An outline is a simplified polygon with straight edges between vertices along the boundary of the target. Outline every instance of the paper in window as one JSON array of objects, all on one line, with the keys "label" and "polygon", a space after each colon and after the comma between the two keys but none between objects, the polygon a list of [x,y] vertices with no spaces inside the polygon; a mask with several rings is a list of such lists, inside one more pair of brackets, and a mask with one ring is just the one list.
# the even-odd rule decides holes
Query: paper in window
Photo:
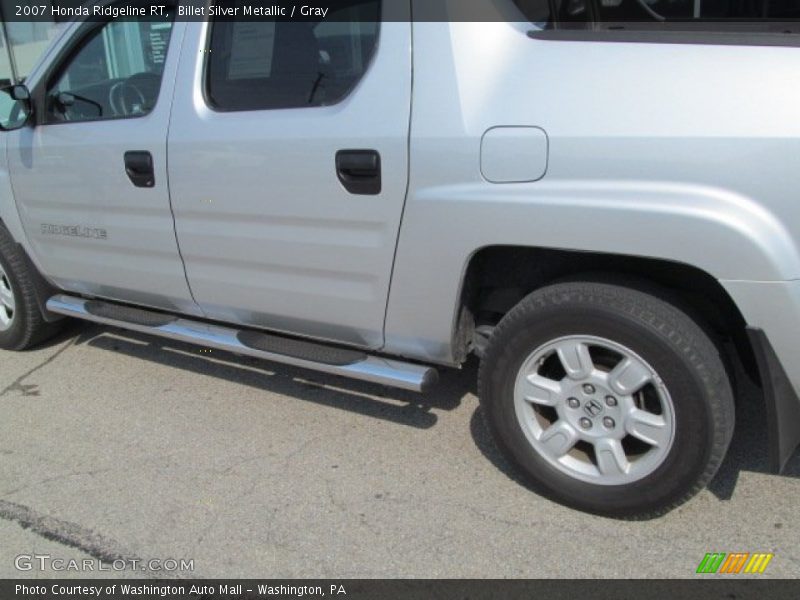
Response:
[{"label": "paper in window", "polygon": [[271,74],[275,39],[275,21],[259,21],[257,22],[234,22],[231,51],[228,73],[228,80],[244,79],[269,78]]}]

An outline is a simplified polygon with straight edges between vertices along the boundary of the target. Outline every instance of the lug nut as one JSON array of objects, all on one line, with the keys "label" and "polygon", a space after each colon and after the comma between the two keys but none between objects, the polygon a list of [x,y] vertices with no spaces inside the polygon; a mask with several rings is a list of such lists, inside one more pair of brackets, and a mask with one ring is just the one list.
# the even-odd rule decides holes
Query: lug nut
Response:
[{"label": "lug nut", "polygon": [[573,397],[569,397],[571,398],[568,398],[567,403],[570,408],[575,409],[580,407],[580,403],[578,399]]},{"label": "lug nut", "polygon": [[595,388],[592,384],[587,384],[583,386],[583,388],[584,392],[588,395],[594,394],[595,392]]},{"label": "lug nut", "polygon": [[584,429],[591,429],[592,425],[592,421],[590,419],[583,417],[585,418],[581,418],[579,422],[581,427]]},{"label": "lug nut", "polygon": [[615,426],[615,422],[613,418],[609,417],[604,417],[603,422],[604,426],[609,429],[613,429]]},{"label": "lug nut", "polygon": [[617,405],[617,400],[615,397],[611,396],[607,396],[605,400],[608,407],[616,407]]}]

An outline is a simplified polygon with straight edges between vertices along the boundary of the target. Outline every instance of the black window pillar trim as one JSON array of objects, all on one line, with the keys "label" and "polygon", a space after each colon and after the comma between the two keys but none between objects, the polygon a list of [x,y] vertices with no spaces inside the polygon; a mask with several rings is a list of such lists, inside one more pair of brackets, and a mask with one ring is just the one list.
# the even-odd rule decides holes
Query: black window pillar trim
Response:
[{"label": "black window pillar trim", "polygon": [[597,24],[590,23],[561,24],[551,29],[531,29],[526,33],[530,39],[547,41],[627,43],[678,44],[734,46],[795,47],[800,46],[800,34],[753,31],[708,31],[681,29],[673,23],[660,24],[660,28],[638,29],[628,29],[598,28]]}]

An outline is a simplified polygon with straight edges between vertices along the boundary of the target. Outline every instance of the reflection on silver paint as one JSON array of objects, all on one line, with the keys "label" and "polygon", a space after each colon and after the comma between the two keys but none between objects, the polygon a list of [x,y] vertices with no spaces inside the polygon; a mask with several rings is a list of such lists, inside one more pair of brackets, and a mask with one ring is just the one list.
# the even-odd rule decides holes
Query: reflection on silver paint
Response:
[{"label": "reflection on silver paint", "polygon": [[[452,343],[462,279],[470,257],[485,246],[514,245],[649,257],[692,265],[721,280],[782,281],[800,278],[800,204],[796,198],[800,183],[800,74],[797,48],[696,44],[570,42],[529,38],[530,23],[430,23],[414,23],[414,102],[411,135],[410,182],[387,313],[384,351],[447,364],[454,362]],[[489,128],[508,125],[543,128],[549,139],[548,173],[538,182],[497,185],[487,182],[480,173],[480,139]],[[800,289],[788,285],[795,299],[782,301],[779,319],[769,315],[764,304],[744,302],[746,321],[763,325],[800,390],[800,355],[793,340],[800,326]],[[729,285],[734,301],[743,286]]]},{"label": "reflection on silver paint", "polygon": [[[201,88],[205,24],[175,23],[160,100],[155,111],[143,119],[30,128],[5,135],[16,204],[12,201],[8,173],[0,166],[0,216],[48,277],[66,290],[196,314],[201,312],[188,290],[186,273],[204,311],[215,319],[373,348],[423,361],[454,364],[452,343],[463,275],[470,258],[486,246],[513,245],[649,257],[691,265],[722,281],[749,324],[764,330],[796,387],[800,390],[800,355],[795,349],[800,320],[800,204],[797,200],[800,147],[800,73],[797,47],[558,41],[528,38],[531,23],[383,23],[376,61],[352,95],[336,107],[217,114],[206,107]],[[385,191],[379,196],[351,196],[339,185],[334,168],[335,152],[344,148],[374,148],[382,154]],[[499,127],[546,131],[549,145],[545,176],[533,182],[542,167],[542,152],[527,144],[532,160],[503,164],[503,147],[481,159],[481,138]],[[123,150],[151,149],[158,182],[165,182],[168,149],[172,199],[186,272],[179,257],[166,185],[150,190],[132,188],[122,169]],[[107,241],[40,234],[40,223],[82,224],[108,230]],[[40,65],[28,79],[34,86],[45,72]],[[48,52],[53,57],[69,33]]]}]

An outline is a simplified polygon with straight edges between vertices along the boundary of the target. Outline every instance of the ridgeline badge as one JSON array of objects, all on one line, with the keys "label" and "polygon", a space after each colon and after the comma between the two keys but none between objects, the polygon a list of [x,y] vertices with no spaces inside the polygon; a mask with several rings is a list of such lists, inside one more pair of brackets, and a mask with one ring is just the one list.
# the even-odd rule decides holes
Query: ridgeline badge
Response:
[{"label": "ridgeline badge", "polygon": [[75,225],[63,225],[41,224],[41,233],[44,235],[54,235],[105,240],[108,238],[106,229]]}]

